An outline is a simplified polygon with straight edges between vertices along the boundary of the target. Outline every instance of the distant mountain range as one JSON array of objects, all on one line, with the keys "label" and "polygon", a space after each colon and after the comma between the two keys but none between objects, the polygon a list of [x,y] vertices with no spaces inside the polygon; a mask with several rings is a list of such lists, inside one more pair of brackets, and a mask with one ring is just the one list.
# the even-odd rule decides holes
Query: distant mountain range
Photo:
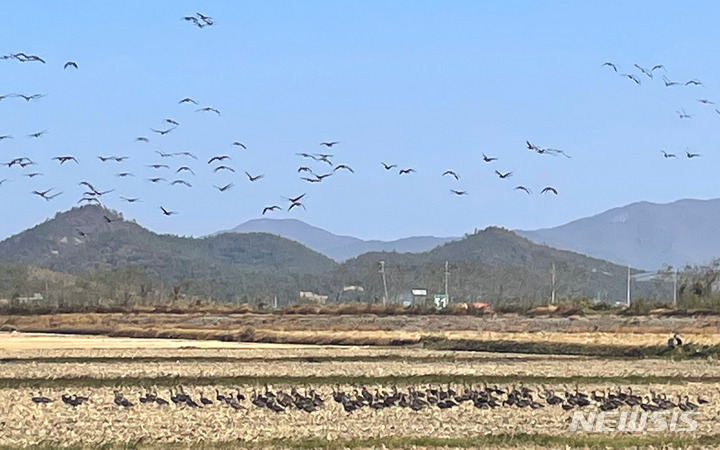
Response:
[{"label": "distant mountain range", "polygon": [[531,231],[515,231],[520,235],[535,242],[649,270],[656,270],[667,264],[681,268],[688,264],[704,264],[720,256],[720,240],[718,232],[720,225],[720,199],[704,200],[685,199],[665,204],[640,202],[609,210],[591,217],[581,219],[556,227]]},{"label": "distant mountain range", "polygon": [[315,251],[323,254],[337,261],[341,262],[367,252],[376,251],[382,251],[406,253],[418,253],[427,251],[445,243],[459,238],[424,236],[410,237],[391,241],[365,240],[349,236],[336,235],[320,228],[315,227],[296,219],[255,219],[246,222],[234,228],[222,233],[245,233],[258,232],[274,234],[297,242]]},{"label": "distant mountain range", "polygon": [[[720,199],[706,200],[687,199],[665,204],[640,202],[612,209],[591,217],[579,219],[557,227],[535,230],[515,230],[517,234],[537,243],[647,270],[656,270],[667,264],[677,267],[683,267],[687,264],[702,264],[720,256],[720,240],[717,236],[720,223]],[[422,253],[449,242],[460,240],[462,237],[410,237],[393,241],[362,240],[354,237],[336,235],[294,219],[259,219],[246,222],[229,231],[237,233],[258,232],[270,233],[298,242],[337,261],[342,262],[368,252]]]}]

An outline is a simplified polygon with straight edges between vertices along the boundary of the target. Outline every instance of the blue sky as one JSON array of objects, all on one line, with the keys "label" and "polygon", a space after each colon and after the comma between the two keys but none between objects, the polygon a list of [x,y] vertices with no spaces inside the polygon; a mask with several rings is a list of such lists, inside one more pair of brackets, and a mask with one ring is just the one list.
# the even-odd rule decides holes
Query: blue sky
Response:
[{"label": "blue sky", "polygon": [[[264,217],[296,218],[339,234],[385,239],[416,235],[454,236],[490,225],[527,229],[552,226],[635,201],[667,202],[683,198],[717,198],[718,130],[720,115],[697,99],[720,100],[716,23],[720,4],[700,1],[687,8],[674,2],[474,1],[270,1],[38,2],[3,2],[5,20],[0,30],[1,54],[23,52],[44,57],[46,64],[0,59],[0,94],[48,94],[35,102],[12,97],[0,101],[0,134],[15,136],[0,142],[0,163],[25,155],[39,164],[25,168],[1,166],[0,237],[7,237],[77,204],[84,190],[78,183],[86,179],[100,190],[116,189],[102,198],[106,205],[156,232],[202,236],[260,216],[264,205],[289,205],[281,197],[307,193],[304,210],[274,212]],[[323,153],[320,141],[340,140],[331,150],[333,164],[349,164],[356,174],[339,171],[319,184],[302,181],[296,169],[305,164],[323,174],[331,167],[296,156],[298,152]],[[659,70],[651,81],[633,66],[663,64],[671,81],[701,80],[705,87],[664,87]],[[538,155],[524,148],[526,139],[540,146],[564,149],[572,158]],[[214,25],[200,29],[180,19],[197,11],[214,17]],[[236,172],[214,172],[206,160],[225,153]],[[610,60],[641,79],[640,86],[600,65]],[[220,117],[177,102],[186,96],[222,111]],[[147,182],[153,176],[189,181],[193,188]],[[29,192],[51,188],[64,194],[48,202]],[[154,134],[148,128],[165,129],[167,117],[181,124],[165,137]],[[403,176],[382,168],[381,161],[417,171]],[[73,154],[81,163],[59,165],[52,157]],[[97,156],[131,156],[123,163],[101,163]],[[193,152],[199,160],[178,156],[164,159],[156,153]],[[186,164],[197,174],[177,177],[175,170]],[[539,195],[544,186],[554,186],[560,195]],[[440,175],[451,168],[461,176],[458,181]],[[703,156],[691,160],[683,157],[686,148]],[[64,62],[76,60],[79,70],[63,69]],[[140,197],[142,202],[127,204],[119,196]],[[244,172],[266,176],[251,184]],[[232,182],[236,185],[222,194],[214,188]],[[677,159],[662,158],[662,149],[679,154]],[[514,189],[519,184],[533,189],[530,196]],[[499,158],[489,165],[482,161],[482,153]],[[36,140],[25,136],[45,129],[47,134]],[[468,196],[456,197],[449,189],[467,190]],[[172,169],[150,169],[153,163],[168,164]],[[179,214],[165,218],[160,205]],[[150,143],[134,143],[136,136],[148,136]],[[493,170],[514,174],[502,181]],[[45,174],[31,179],[22,174],[36,171]],[[118,172],[132,172],[136,177],[117,178]],[[680,120],[677,109],[693,116]],[[230,145],[241,140],[248,150]]]}]

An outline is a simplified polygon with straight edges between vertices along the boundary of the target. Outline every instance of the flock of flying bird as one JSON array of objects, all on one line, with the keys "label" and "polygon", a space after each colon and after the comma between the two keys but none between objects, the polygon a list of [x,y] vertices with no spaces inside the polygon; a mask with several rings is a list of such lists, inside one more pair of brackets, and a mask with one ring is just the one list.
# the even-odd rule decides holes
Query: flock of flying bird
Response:
[{"label": "flock of flying bird", "polygon": [[[153,173],[144,180],[150,185],[165,184],[192,189],[192,184],[188,178],[196,173],[192,166],[183,163],[170,167],[171,158],[182,157],[197,161],[198,157],[190,152],[166,152],[157,150],[160,161],[145,165]],[[296,154],[311,163],[298,166],[297,172],[302,181],[312,184],[320,183],[339,172],[356,173],[352,167],[345,163],[336,164],[330,159],[336,156],[329,153],[303,153]],[[77,184],[86,188],[77,204],[102,204],[103,197],[116,189],[98,189],[90,182],[83,180]],[[27,156],[20,156],[3,163],[7,168],[27,169],[21,176],[29,178],[43,177],[43,173],[33,170],[39,163]],[[207,163],[214,174],[224,173],[233,174],[237,171],[229,163],[233,158],[228,154],[219,154],[208,158]],[[171,118],[166,118],[161,121],[163,126],[148,127],[148,131],[160,139],[172,133],[181,126],[180,122]],[[46,64],[45,58],[34,54],[20,52],[1,55],[0,59],[28,63]],[[185,97],[176,102],[182,107],[192,106],[197,113],[207,113],[221,118],[221,111],[212,106],[200,106],[196,99]],[[212,26],[215,19],[202,13],[182,17],[183,20],[201,28]],[[296,208],[306,209],[304,202],[307,192],[289,197],[280,197],[287,201],[285,208],[289,212]],[[51,201],[64,193],[53,187],[32,190],[32,194],[47,201]],[[23,99],[27,102],[34,102],[45,98],[46,94],[11,94],[0,95],[0,101],[14,98]],[[399,176],[408,176],[417,172],[415,168],[380,162],[385,171],[397,170]],[[568,155],[561,150],[540,147],[527,142],[528,149],[541,155]],[[97,155],[98,160],[104,164],[124,163],[131,156]],[[60,155],[50,158],[61,166],[68,164],[80,164],[80,159],[72,155]],[[211,185],[220,193],[227,192],[235,186],[235,181],[227,181]],[[256,182],[264,178],[266,174],[243,171],[249,182]],[[50,132],[46,129],[25,135],[29,139],[40,139]],[[263,214],[284,209],[279,204],[270,204],[261,209]],[[131,170],[121,170],[114,175],[120,179],[137,176]],[[459,181],[461,176],[454,170],[446,170],[440,175]],[[513,176],[513,171],[503,172],[495,169],[495,173],[501,181]],[[120,196],[121,201],[134,203],[143,201],[139,196]],[[150,135],[139,135],[134,140],[137,144],[151,143]],[[72,69],[79,70],[79,64],[74,61],[67,61],[63,66],[63,70]],[[159,204],[159,209],[165,217],[179,213]],[[326,141],[318,144],[330,150],[338,145],[340,141]],[[229,147],[247,150],[247,146],[239,141],[233,141]],[[557,195],[558,191],[551,185],[541,190],[542,194],[551,193]],[[451,194],[464,196],[469,194],[468,190],[450,189]],[[531,190],[522,184],[514,188],[531,195]],[[492,163],[499,158],[483,155],[483,162]],[[12,134],[0,135],[0,141],[13,139]],[[9,181],[9,178],[0,179],[0,186]]]},{"label": "flock of flying bird", "polygon": [[[663,73],[661,78],[666,88],[681,87],[704,87],[703,82],[695,78],[684,81],[680,81],[670,80],[667,76],[667,71],[663,64],[657,64],[649,68],[644,67],[638,64],[632,64],[636,69],[640,71],[640,74],[628,73],[624,73],[619,65],[613,62],[606,61],[600,67],[607,67],[617,74],[622,77],[627,78],[639,86],[642,85],[641,77],[645,76],[651,81],[656,79],[656,74]],[[720,110],[712,100],[705,98],[697,98],[696,101],[703,105],[713,107],[715,112],[720,116]],[[680,119],[691,119],[695,114],[688,114],[683,107],[675,111]],[[693,159],[701,156],[702,154],[691,152],[687,147],[684,152],[687,159]],[[677,158],[677,154],[669,152],[666,150],[659,150],[665,159]]]}]

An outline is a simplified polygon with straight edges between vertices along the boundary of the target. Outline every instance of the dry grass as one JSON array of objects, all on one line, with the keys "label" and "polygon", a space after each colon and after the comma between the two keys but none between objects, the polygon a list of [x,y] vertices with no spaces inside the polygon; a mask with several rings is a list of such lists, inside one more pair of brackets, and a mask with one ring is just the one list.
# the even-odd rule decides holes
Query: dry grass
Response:
[{"label": "dry grass", "polygon": [[[36,405],[29,401],[31,392],[23,389],[5,389],[0,391],[0,416],[5,423],[0,434],[0,445],[36,444],[50,442],[66,444],[139,441],[191,443],[201,441],[229,442],[234,440],[263,443],[274,439],[290,441],[320,439],[331,441],[355,439],[379,439],[392,437],[458,439],[487,434],[509,435],[520,432],[530,432],[547,436],[568,436],[568,418],[572,415],[557,406],[537,410],[509,408],[480,411],[467,402],[452,410],[426,409],[418,411],[396,408],[379,411],[364,409],[351,414],[345,413],[340,405],[329,399],[324,408],[312,414],[292,410],[277,414],[265,409],[259,409],[244,401],[247,410],[237,411],[217,404],[201,409],[173,406],[162,407],[154,404],[137,404],[134,408],[124,409],[114,405],[112,388],[86,388],[77,390],[91,399],[89,403],[74,409],[58,402],[47,405]],[[699,423],[698,435],[720,435],[720,402],[703,407],[697,419]],[[680,391],[711,396],[719,385],[683,387]],[[141,387],[123,389],[123,395],[134,400],[145,391]],[[667,391],[667,385],[635,386],[635,392],[646,393],[651,389]],[[186,385],[186,391],[197,398],[203,390],[208,397],[211,389]],[[57,399],[65,390],[43,390],[42,394]],[[325,397],[329,397],[329,388],[317,387]],[[609,386],[589,385],[583,389],[601,389]],[[231,390],[231,386],[217,386],[222,393]],[[679,435],[664,431],[666,438]],[[276,390],[289,386],[270,386]],[[160,390],[160,394],[168,397],[167,393]],[[342,386],[347,391],[353,386]],[[551,386],[561,391],[562,386]]]}]

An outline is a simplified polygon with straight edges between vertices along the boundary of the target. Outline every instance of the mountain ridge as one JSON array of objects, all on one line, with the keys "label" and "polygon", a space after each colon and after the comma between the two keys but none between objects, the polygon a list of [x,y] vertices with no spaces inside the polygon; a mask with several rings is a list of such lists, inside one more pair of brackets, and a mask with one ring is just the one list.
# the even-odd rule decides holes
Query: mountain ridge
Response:
[{"label": "mountain ridge", "polygon": [[296,219],[266,219],[249,220],[229,230],[223,231],[215,234],[259,232],[274,234],[300,243],[309,248],[325,255],[338,262],[342,262],[369,251],[394,251],[406,253],[416,253],[426,251],[450,241],[459,239],[455,237],[413,236],[389,241],[377,240],[367,240],[345,235],[338,235]]}]

